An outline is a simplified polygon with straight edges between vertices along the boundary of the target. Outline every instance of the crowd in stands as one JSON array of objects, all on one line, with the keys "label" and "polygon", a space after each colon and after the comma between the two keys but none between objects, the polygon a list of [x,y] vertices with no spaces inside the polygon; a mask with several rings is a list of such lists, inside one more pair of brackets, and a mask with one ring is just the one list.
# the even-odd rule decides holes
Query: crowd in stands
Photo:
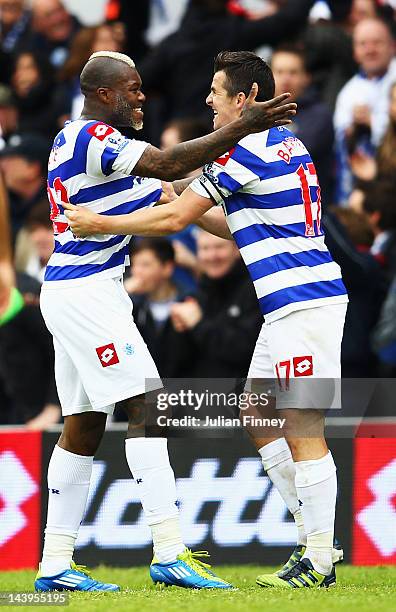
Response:
[{"label": "crowd in stands", "polygon": [[[127,136],[143,139],[164,148],[208,133],[212,128],[212,114],[205,104],[213,72],[213,59],[222,50],[254,50],[272,65],[278,94],[290,91],[299,108],[291,129],[310,151],[320,179],[327,245],[341,268],[350,299],[343,344],[342,363],[344,377],[394,376],[396,367],[396,0],[108,0],[103,23],[86,28],[60,0],[0,0],[0,168],[7,186],[17,282],[26,306],[12,321],[0,328],[0,423],[22,423],[35,430],[59,422],[60,412],[53,372],[53,344],[39,311],[39,295],[45,267],[54,246],[46,190],[46,165],[52,141],[67,120],[78,119],[83,105],[78,76],[92,52],[103,50],[126,52],[133,58],[141,75],[146,98],[144,132],[124,131]],[[194,226],[170,238],[133,239],[131,250],[131,267],[124,282],[134,304],[135,320],[163,377],[196,377],[241,378],[245,376],[262,321],[251,282],[234,243],[210,235]]]}]

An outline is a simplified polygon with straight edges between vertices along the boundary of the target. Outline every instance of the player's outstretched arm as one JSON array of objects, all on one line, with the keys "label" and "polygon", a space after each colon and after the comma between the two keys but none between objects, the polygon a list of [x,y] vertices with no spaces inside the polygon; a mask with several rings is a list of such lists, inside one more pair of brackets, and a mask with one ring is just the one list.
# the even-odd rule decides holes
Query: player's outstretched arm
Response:
[{"label": "player's outstretched arm", "polygon": [[147,209],[139,210],[126,215],[111,216],[97,214],[85,208],[66,203],[62,204],[71,229],[76,236],[82,237],[99,234],[158,236],[166,235],[179,232],[190,223],[194,222],[211,208],[213,204],[211,200],[198,195],[188,187],[178,199],[171,203]]},{"label": "player's outstretched arm", "polygon": [[221,207],[213,207],[201,217],[196,221],[196,225],[208,232],[216,236],[229,240],[233,240],[233,237],[228,227],[224,213]]},{"label": "player's outstretched arm", "polygon": [[255,100],[259,87],[254,83],[244,106],[242,116],[225,126],[206,136],[179,144],[174,147],[162,151],[150,145],[145,150],[133,170],[133,175],[156,178],[168,181],[173,181],[212,161],[225,153],[242,139],[249,134],[263,131],[273,127],[289,124],[296,111],[296,103],[285,103],[290,94],[286,93],[266,102],[256,102]]}]

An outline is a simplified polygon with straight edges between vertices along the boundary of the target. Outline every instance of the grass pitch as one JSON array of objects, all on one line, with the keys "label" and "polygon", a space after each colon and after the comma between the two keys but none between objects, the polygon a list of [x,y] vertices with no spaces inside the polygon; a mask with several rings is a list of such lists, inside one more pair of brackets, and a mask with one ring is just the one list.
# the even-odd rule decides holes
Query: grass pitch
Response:
[{"label": "grass pitch", "polygon": [[[70,595],[70,605],[57,609],[78,612],[121,612],[127,610],[141,612],[175,612],[195,610],[199,612],[290,612],[298,610],[305,612],[341,612],[345,611],[396,612],[396,567],[362,567],[341,566],[337,571],[337,587],[329,589],[279,591],[261,588],[255,585],[255,576],[266,571],[272,571],[270,567],[245,566],[224,566],[216,568],[220,576],[238,587],[238,591],[190,591],[173,587],[162,590],[156,589],[152,584],[148,574],[148,568],[135,567],[130,569],[120,568],[98,567],[94,573],[94,577],[101,580],[120,584],[124,590],[120,593],[109,594],[103,593],[74,593]],[[31,571],[17,571],[13,572],[0,572],[0,591],[32,591],[35,572]],[[39,606],[40,610],[55,610],[54,606]],[[2,611],[16,608],[1,606]]]}]

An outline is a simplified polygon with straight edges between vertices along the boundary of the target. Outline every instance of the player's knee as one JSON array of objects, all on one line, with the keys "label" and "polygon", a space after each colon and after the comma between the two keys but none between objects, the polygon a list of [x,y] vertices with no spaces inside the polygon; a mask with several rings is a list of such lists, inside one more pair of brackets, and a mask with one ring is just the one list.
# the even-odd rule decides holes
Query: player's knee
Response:
[{"label": "player's knee", "polygon": [[159,411],[154,393],[149,399],[143,395],[130,398],[119,403],[118,406],[122,408],[126,414],[128,419],[128,437],[166,436],[166,428],[160,422],[158,417],[163,415]]},{"label": "player's knee", "polygon": [[103,413],[89,413],[82,415],[74,415],[65,418],[65,422],[63,430],[59,440],[58,445],[72,453],[88,456],[94,456],[100,444],[104,432],[107,415]]},{"label": "player's knee", "polygon": [[96,435],[82,433],[79,435],[74,435],[66,434],[63,432],[60,437],[58,444],[60,447],[72,453],[87,456],[94,456],[96,453],[102,438],[102,434],[97,433]]}]

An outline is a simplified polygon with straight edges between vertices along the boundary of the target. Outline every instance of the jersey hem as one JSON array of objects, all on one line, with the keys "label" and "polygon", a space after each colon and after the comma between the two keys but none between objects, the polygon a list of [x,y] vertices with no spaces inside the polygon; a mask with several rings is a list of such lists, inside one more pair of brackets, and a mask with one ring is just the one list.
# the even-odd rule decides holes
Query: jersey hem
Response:
[{"label": "jersey hem", "polygon": [[319,298],[312,300],[288,304],[277,310],[264,315],[265,323],[270,324],[296,311],[304,310],[329,305],[348,303],[349,301],[347,294],[323,298]]},{"label": "jersey hem", "polygon": [[78,287],[93,282],[100,280],[104,280],[123,277],[125,270],[125,264],[103,271],[99,273],[94,274],[83,277],[73,279],[65,280],[44,281],[42,285],[42,289],[49,290],[54,289]]}]

